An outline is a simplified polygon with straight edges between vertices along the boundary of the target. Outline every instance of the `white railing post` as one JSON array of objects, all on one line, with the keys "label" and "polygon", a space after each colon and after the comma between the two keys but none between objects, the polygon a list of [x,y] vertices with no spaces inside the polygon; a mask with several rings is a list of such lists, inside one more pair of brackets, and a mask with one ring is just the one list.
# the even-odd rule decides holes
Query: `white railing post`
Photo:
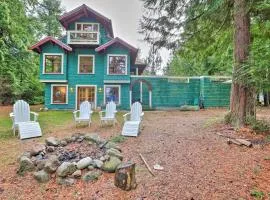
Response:
[{"label": "white railing post", "polygon": [[142,104],[143,102],[143,84],[141,80],[140,82],[140,100]]},{"label": "white railing post", "polygon": [[152,91],[150,89],[149,94],[149,107],[152,108]]},{"label": "white railing post", "polygon": [[132,104],[132,90],[130,90],[130,96],[129,94],[130,98],[130,108]]}]

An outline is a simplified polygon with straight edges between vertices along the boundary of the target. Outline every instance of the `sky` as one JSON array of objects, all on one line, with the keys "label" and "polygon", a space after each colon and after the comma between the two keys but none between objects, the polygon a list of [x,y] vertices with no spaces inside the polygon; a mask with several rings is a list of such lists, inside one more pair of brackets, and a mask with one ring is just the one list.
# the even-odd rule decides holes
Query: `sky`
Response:
[{"label": "sky", "polygon": [[[62,6],[68,11],[69,11],[83,4],[85,4],[113,21],[112,22],[115,37],[119,37],[134,46],[141,49],[141,53],[142,57],[146,58],[150,47],[150,45],[143,40],[143,35],[138,33],[139,27],[139,21],[142,16],[143,12],[143,3],[139,0],[62,0]],[[160,52],[163,60],[163,65],[165,65],[169,58],[169,54],[167,50],[164,49]]]}]

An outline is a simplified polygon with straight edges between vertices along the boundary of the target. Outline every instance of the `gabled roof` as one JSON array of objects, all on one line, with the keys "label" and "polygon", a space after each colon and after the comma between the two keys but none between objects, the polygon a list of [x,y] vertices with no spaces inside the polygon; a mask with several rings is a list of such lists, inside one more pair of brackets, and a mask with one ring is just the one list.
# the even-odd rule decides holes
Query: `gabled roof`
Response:
[{"label": "gabled roof", "polygon": [[119,44],[129,49],[130,51],[135,52],[137,53],[138,49],[129,44],[123,40],[117,37],[104,44],[100,46],[95,49],[96,52],[99,52],[106,49],[111,46],[115,44]]},{"label": "gabled roof", "polygon": [[66,13],[59,17],[59,20],[62,25],[67,29],[69,24],[76,21],[77,20],[82,17],[93,17],[97,19],[101,24],[103,24],[109,33],[111,37],[114,37],[111,20],[94,10],[87,6],[87,5],[84,4]]},{"label": "gabled roof", "polygon": [[41,48],[40,47],[46,43],[49,42],[51,42],[57,45],[67,51],[72,51],[72,48],[59,40],[56,39],[50,36],[48,36],[41,40],[37,43],[30,47],[29,49],[39,53],[41,52]]},{"label": "gabled roof", "polygon": [[121,45],[126,48],[131,52],[131,58],[133,63],[135,63],[138,51],[138,49],[129,44],[123,40],[117,37],[104,44],[100,46],[95,49],[96,52],[101,52],[105,50],[111,46],[115,44]]}]

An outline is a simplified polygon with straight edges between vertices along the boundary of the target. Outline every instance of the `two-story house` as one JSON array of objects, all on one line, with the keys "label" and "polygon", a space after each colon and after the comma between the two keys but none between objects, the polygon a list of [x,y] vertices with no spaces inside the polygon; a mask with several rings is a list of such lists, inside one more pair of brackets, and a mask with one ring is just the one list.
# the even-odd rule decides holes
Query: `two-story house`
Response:
[{"label": "two-story house", "polygon": [[83,4],[75,9],[62,15],[59,20],[66,31],[66,35],[60,39],[56,39],[50,36],[43,39],[31,47],[30,49],[40,54],[40,81],[45,83],[45,106],[50,109],[76,109],[82,101],[88,100],[94,108],[104,105],[108,101],[113,100],[123,109],[129,108],[130,104],[130,94],[129,90],[131,78],[130,74],[140,74],[145,66],[139,64],[135,65],[138,49],[119,38],[114,36],[111,20],[87,6]]}]

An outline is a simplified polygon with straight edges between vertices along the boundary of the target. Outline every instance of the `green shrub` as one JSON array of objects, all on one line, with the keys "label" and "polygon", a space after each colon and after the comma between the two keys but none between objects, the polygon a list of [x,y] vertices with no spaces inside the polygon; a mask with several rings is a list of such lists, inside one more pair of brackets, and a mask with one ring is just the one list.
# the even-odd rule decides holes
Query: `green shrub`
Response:
[{"label": "green shrub", "polygon": [[258,200],[260,200],[264,199],[264,193],[263,192],[256,189],[252,189],[250,193],[251,196]]},{"label": "green shrub", "polygon": [[117,143],[121,143],[125,141],[126,139],[126,137],[120,135],[118,136],[113,137],[109,140],[112,142]]},{"label": "green shrub", "polygon": [[246,124],[250,126],[252,129],[253,130],[258,133],[264,133],[269,131],[270,129],[269,125],[266,121],[260,120],[256,120],[256,118],[254,117],[247,117],[246,120]]}]

